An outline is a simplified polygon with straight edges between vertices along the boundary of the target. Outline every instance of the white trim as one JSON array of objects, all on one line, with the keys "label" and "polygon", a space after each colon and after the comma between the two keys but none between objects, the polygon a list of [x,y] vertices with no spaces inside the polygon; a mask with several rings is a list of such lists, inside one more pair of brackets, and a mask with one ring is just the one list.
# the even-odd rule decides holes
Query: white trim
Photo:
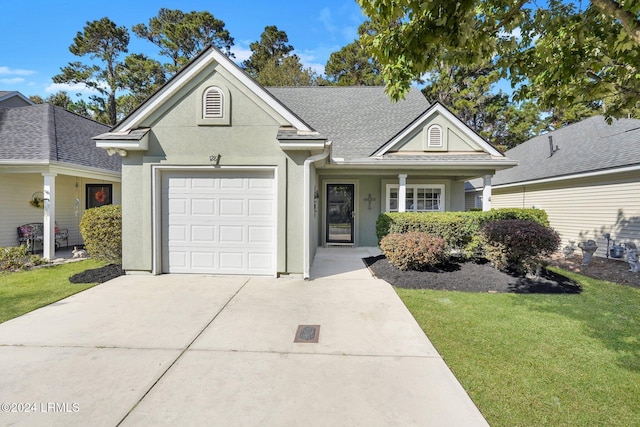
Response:
[{"label": "white trim", "polygon": [[[385,212],[444,212],[446,209],[446,201],[445,184],[434,184],[427,182],[421,182],[417,183],[406,184],[404,189],[414,189],[414,198],[416,189],[439,189],[440,191],[439,210],[434,210],[422,211],[414,210],[406,211],[406,195],[405,198],[405,210],[401,210],[400,199],[400,184],[386,184],[385,193]],[[393,211],[391,210],[390,203],[390,193],[393,188],[398,188],[398,209]]]},{"label": "white trim", "polygon": [[[202,119],[222,119],[225,115],[225,95],[219,87],[215,86],[209,86],[203,91],[202,98]],[[209,114],[209,107],[213,107],[217,110]]]},{"label": "white trim", "polygon": [[111,132],[127,131],[138,128],[144,120],[150,116],[181,88],[212,63],[216,62],[272,108],[294,127],[299,130],[307,131],[311,130],[303,121],[290,111],[265,89],[216,48],[210,46],[209,51],[205,51],[202,55],[186,66],[187,67],[144,103],[135,111],[116,126]]},{"label": "white trim", "polygon": [[504,157],[501,153],[472,130],[457,117],[439,103],[435,103],[428,109],[416,120],[408,127],[387,143],[371,156],[382,156],[393,148],[416,130],[423,126],[425,121],[437,113],[441,115],[452,123],[457,124],[465,136],[481,147],[485,151],[494,156]]},{"label": "white trim", "polygon": [[277,166],[192,166],[170,165],[151,165],[152,179],[152,198],[151,202],[152,212],[152,234],[151,238],[152,258],[152,274],[157,275],[162,274],[162,223],[161,219],[162,213],[162,173],[166,171],[208,171],[212,172],[219,171],[262,171],[269,170],[273,171],[273,176],[276,193],[274,203],[275,204],[274,225],[275,230],[274,253],[275,254],[272,268],[274,277],[277,277],[279,228],[278,227],[278,204],[279,194],[277,190],[278,184],[278,170]]},{"label": "white trim", "polygon": [[[595,177],[599,176],[622,173],[640,171],[640,165],[634,165],[634,166],[590,172],[547,178],[535,179],[537,180],[524,181],[513,183],[494,185],[492,189],[516,187],[520,186],[541,184],[561,181]],[[467,190],[467,192],[480,191],[480,188],[473,187],[475,188]]]}]

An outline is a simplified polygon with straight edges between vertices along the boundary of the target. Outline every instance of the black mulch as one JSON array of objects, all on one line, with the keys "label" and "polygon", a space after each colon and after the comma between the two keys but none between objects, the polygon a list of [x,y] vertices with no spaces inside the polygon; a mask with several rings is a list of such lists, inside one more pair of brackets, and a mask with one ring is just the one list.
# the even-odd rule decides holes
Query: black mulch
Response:
[{"label": "black mulch", "polygon": [[113,264],[109,264],[109,265],[95,269],[90,269],[72,276],[68,279],[72,283],[103,283],[122,275],[124,275],[124,271],[122,270],[121,265]]},{"label": "black mulch", "polygon": [[432,271],[402,271],[390,264],[383,255],[375,257],[364,258],[363,260],[376,277],[380,278],[397,287],[412,289],[426,289],[449,290],[472,292],[549,293],[580,293],[582,288],[570,279],[542,268],[540,277],[536,280],[497,270],[488,263],[464,262],[452,262]]}]

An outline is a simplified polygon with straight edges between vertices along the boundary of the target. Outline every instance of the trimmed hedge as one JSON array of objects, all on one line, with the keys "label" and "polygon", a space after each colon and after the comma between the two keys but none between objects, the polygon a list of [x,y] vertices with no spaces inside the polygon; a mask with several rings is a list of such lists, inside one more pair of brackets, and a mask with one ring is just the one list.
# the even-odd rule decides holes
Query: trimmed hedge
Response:
[{"label": "trimmed hedge", "polygon": [[122,211],[120,205],[107,205],[90,209],[85,212],[80,223],[80,229],[88,254],[93,258],[117,264],[121,264],[122,254]]},{"label": "trimmed hedge", "polygon": [[379,242],[387,235],[393,233],[404,233],[412,231],[419,231],[442,237],[449,248],[466,248],[478,234],[481,227],[486,223],[501,220],[529,220],[544,226],[549,226],[548,217],[545,211],[540,209],[528,209],[508,208],[488,211],[450,212],[426,212],[422,213],[408,212],[383,213],[379,215],[376,225],[376,232]]},{"label": "trimmed hedge", "polygon": [[446,248],[444,239],[422,232],[408,232],[406,233],[393,233],[386,236],[380,241],[380,247],[389,262],[400,270],[415,270],[420,271],[428,269],[442,263],[446,260]]}]

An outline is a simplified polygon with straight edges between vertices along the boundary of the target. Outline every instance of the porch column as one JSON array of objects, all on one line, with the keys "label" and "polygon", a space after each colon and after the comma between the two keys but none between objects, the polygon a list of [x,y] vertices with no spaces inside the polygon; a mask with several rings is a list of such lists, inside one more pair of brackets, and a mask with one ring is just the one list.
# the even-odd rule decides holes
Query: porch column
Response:
[{"label": "porch column", "polygon": [[407,174],[399,174],[398,203],[398,212],[406,212],[406,182]]},{"label": "porch column", "polygon": [[485,175],[483,178],[483,182],[482,205],[482,210],[487,211],[491,210],[491,200],[492,190],[491,183],[492,175]]},{"label": "porch column", "polygon": [[46,173],[42,173],[44,180],[44,186],[43,190],[44,198],[43,238],[43,257],[50,260],[55,258],[55,178],[57,174]]}]

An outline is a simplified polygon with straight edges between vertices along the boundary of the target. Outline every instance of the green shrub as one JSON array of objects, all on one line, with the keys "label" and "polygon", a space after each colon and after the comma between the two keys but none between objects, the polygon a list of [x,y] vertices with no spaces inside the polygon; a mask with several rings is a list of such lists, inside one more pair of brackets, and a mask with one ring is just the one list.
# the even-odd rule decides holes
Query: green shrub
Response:
[{"label": "green shrub", "polygon": [[513,269],[521,273],[534,272],[542,262],[542,257],[550,255],[559,248],[561,240],[559,234],[551,228],[529,220],[511,219],[513,220],[501,220],[484,223],[480,231],[480,241],[484,251],[484,256],[493,263],[495,267],[502,270]]},{"label": "green shrub", "polygon": [[0,272],[4,272],[22,270],[28,267],[41,264],[44,262],[40,256],[29,254],[27,246],[22,245],[21,246],[13,247],[0,248]]},{"label": "green shrub", "polygon": [[384,237],[380,243],[380,246],[388,261],[400,270],[425,270],[442,263],[446,260],[446,246],[443,238],[422,232],[408,232],[406,233],[393,233]]},{"label": "green shrub", "polygon": [[449,249],[463,249],[467,252],[471,251],[470,246],[474,246],[474,238],[479,232],[481,226],[488,222],[511,219],[530,220],[545,226],[549,225],[547,214],[544,210],[536,209],[527,209],[509,208],[486,211],[456,212],[426,212],[422,213],[406,212],[383,213],[379,215],[376,225],[376,232],[379,242],[387,235],[391,233],[402,233],[410,231],[420,231],[439,236],[444,239]]},{"label": "green shrub", "polygon": [[85,248],[90,256],[95,259],[102,260],[112,263],[121,264],[122,252],[122,215],[121,206],[117,205],[106,205],[85,211],[80,224],[80,230],[85,244]]}]

